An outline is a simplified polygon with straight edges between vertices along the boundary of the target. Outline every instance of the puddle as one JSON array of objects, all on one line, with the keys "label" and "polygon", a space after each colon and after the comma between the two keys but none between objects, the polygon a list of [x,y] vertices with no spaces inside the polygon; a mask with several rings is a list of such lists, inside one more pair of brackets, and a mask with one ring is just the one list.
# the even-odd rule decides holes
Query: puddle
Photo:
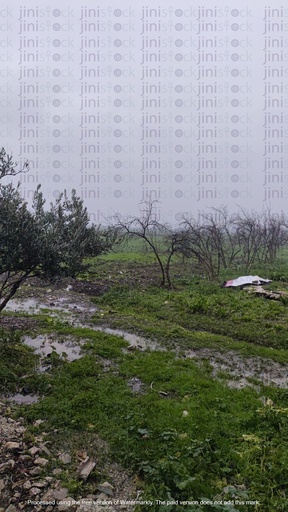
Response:
[{"label": "puddle", "polygon": [[252,378],[260,381],[265,385],[288,389],[288,365],[283,365],[274,361],[265,359],[258,357],[249,357],[245,358],[234,352],[230,351],[223,353],[217,352],[210,349],[200,349],[198,350],[190,350],[185,352],[185,357],[192,358],[196,358],[199,360],[207,359],[213,368],[212,376],[217,378],[218,372],[223,371],[227,372],[227,385],[232,388],[241,388],[248,386],[258,388],[257,384],[252,383],[248,380]]},{"label": "puddle", "polygon": [[44,304],[40,304],[36,299],[32,298],[27,298],[29,299],[19,300],[13,300],[13,299],[9,301],[5,308],[6,311],[14,312],[18,312],[22,311],[30,313],[32,312],[31,310],[38,312],[42,309],[48,307],[48,305],[43,303]]},{"label": "puddle", "polygon": [[49,361],[46,360],[53,352],[70,362],[75,360],[81,357],[81,347],[73,341],[68,337],[66,340],[64,337],[62,342],[56,340],[53,336],[49,335],[40,335],[33,338],[29,336],[24,336],[22,340],[24,344],[34,349],[36,354],[39,354],[41,358],[40,362],[39,371],[45,371],[49,365]]},{"label": "puddle", "polygon": [[[40,313],[44,309],[50,309],[50,316],[54,317],[63,312],[67,315],[66,319],[72,322],[76,326],[103,332],[124,338],[130,344],[126,350],[130,350],[134,348],[142,351],[147,349],[164,351],[167,350],[156,342],[149,340],[137,335],[118,329],[114,329],[107,327],[97,326],[85,323],[81,320],[89,318],[99,309],[88,303],[72,301],[70,296],[63,296],[63,290],[60,297],[49,296],[43,300],[43,298],[12,299],[6,306],[6,310],[12,312]],[[39,349],[39,345],[37,341],[27,342],[28,338],[24,337],[24,342],[35,348]],[[57,349],[61,350],[62,344],[59,345],[54,342],[56,352],[62,354]],[[67,345],[64,352],[67,352]]]},{"label": "puddle", "polygon": [[[126,331],[103,326],[96,326],[88,323],[92,315],[97,311],[97,307],[91,305],[91,302],[79,299],[76,295],[58,290],[53,292],[49,290],[47,295],[36,298],[16,299],[9,301],[6,307],[7,311],[16,312],[39,313],[44,309],[49,309],[50,316],[63,318],[65,313],[65,319],[77,326],[121,337],[129,343],[129,347],[123,349],[124,354],[131,350],[145,351],[146,350],[164,351],[167,349],[156,342]],[[195,359],[200,362],[204,359],[208,360],[213,369],[212,374],[214,378],[222,378],[218,373],[222,371],[227,373],[226,386],[240,389],[246,386],[252,386],[258,390],[259,386],[248,381],[253,378],[267,385],[288,389],[288,365],[282,365],[276,362],[258,357],[244,357],[232,351],[220,352],[216,350],[203,348],[196,350],[189,350],[184,353],[186,357]],[[27,336],[23,338],[24,343],[35,349],[36,353],[40,355],[41,359],[39,371],[43,371],[48,366],[47,357],[54,352],[70,361],[81,357],[81,341],[76,344],[68,336],[60,339],[54,335],[43,335],[32,338]],[[137,382],[132,385],[137,386]]]},{"label": "puddle", "polygon": [[130,350],[134,348],[143,351],[148,349],[158,351],[166,351],[165,347],[162,346],[156,342],[142,337],[138,335],[122,330],[118,329],[113,329],[108,327],[104,327],[91,325],[85,325],[79,322],[77,322],[78,327],[88,328],[92,330],[98,331],[117,336],[121,337],[129,343],[129,347],[123,350],[125,353]]},{"label": "puddle", "polygon": [[25,395],[18,393],[16,394],[11,396],[5,397],[5,400],[19,404],[24,404],[29,405],[35,403],[39,400],[39,397],[36,395],[29,394]]},{"label": "puddle", "polygon": [[80,303],[71,301],[71,297],[63,297],[59,298],[51,297],[47,297],[47,302],[39,302],[39,300],[34,298],[20,299],[16,299],[9,301],[6,307],[6,311],[15,312],[40,313],[44,309],[50,309],[50,316],[57,316],[57,313],[60,312],[66,313],[70,316],[79,313],[84,313],[89,315],[93,315],[97,311],[96,307],[89,304]]}]

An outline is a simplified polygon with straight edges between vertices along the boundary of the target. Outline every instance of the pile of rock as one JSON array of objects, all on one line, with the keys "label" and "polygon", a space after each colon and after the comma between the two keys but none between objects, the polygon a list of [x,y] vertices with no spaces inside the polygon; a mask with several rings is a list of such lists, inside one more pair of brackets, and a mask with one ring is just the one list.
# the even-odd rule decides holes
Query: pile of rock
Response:
[{"label": "pile of rock", "polygon": [[[112,512],[119,510],[132,511],[130,507],[122,504],[116,506],[118,496],[113,487],[108,481],[95,485],[95,494],[90,494],[84,497],[73,498],[69,496],[68,491],[58,479],[63,470],[63,466],[71,464],[71,456],[67,453],[52,454],[48,448],[49,444],[47,440],[48,433],[42,432],[30,442],[25,439],[25,428],[22,421],[15,421],[10,416],[12,410],[0,401],[0,512],[17,512],[22,510],[34,512],[42,511],[51,512],[59,511],[74,512]],[[86,452],[83,452],[78,465],[77,473],[79,480],[86,481],[97,463],[90,459]],[[42,420],[37,420],[33,426],[37,427],[41,426]]]}]

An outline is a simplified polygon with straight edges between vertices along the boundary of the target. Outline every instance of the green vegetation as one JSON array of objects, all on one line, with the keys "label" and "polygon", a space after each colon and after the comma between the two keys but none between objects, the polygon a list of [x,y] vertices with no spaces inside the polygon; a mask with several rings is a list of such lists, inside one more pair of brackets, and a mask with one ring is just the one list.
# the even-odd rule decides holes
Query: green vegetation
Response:
[{"label": "green vegetation", "polygon": [[[252,355],[268,372],[272,363],[279,363],[279,371],[283,378],[287,374],[288,342],[287,302],[254,297],[243,290],[224,289],[219,286],[224,276],[215,283],[196,275],[196,270],[176,258],[172,269],[175,288],[171,290],[157,287],[160,271],[147,254],[139,252],[138,246],[133,249],[137,254],[137,258],[119,251],[91,262],[90,273],[80,276],[103,286],[103,294],[92,299],[98,308],[90,327],[72,326],[68,317],[62,321],[49,317],[49,311],[42,310],[41,315],[33,315],[33,320],[38,320],[37,332],[57,333],[60,341],[66,335],[82,344],[80,358],[72,362],[55,354],[48,370],[41,374],[35,372],[36,356],[22,343],[17,335],[9,339],[3,330],[0,341],[0,382],[2,391],[16,391],[18,379],[26,375],[23,381],[42,397],[38,403],[19,408],[19,415],[24,417],[33,433],[33,422],[40,418],[45,420],[45,429],[58,430],[55,443],[65,438],[73,454],[84,441],[99,435],[109,445],[110,457],[137,476],[137,486],[142,489],[141,499],[152,499],[154,506],[139,506],[138,511],[235,512],[285,512],[288,508],[287,488],[288,482],[288,424],[287,389],[264,385],[258,376],[248,375],[247,386],[240,389],[228,386],[233,377],[228,367],[214,372],[208,353],[205,358],[187,357],[188,350],[210,349],[216,355],[232,351],[248,367]],[[159,343],[164,350],[143,349],[127,350],[129,344],[121,337],[93,330],[93,325],[98,328],[102,326],[117,327]],[[271,289],[286,289],[287,267],[282,261],[262,277],[279,276],[279,281],[270,285]],[[62,480],[76,498],[85,486],[63,468]],[[102,480],[98,469],[91,475],[94,482]],[[177,500],[196,503],[177,507]],[[132,385],[136,378],[139,384],[138,390]],[[237,277],[235,270],[229,277]],[[154,500],[166,502],[162,505]]]},{"label": "green vegetation", "polygon": [[[118,236],[115,230],[108,228],[104,230],[93,224],[89,226],[89,218],[87,210],[80,198],[76,196],[76,191],[72,190],[70,199],[65,191],[61,193],[48,210],[44,207],[45,201],[39,184],[33,196],[32,210],[20,195],[20,182],[16,187],[11,183],[2,184],[1,179],[15,176],[24,170],[17,170],[17,166],[3,148],[0,151],[0,312],[3,310],[22,284],[34,277],[46,280],[56,281],[63,277],[70,276],[74,277],[83,271],[83,259],[91,254],[94,256],[109,251],[117,241]],[[28,168],[28,163],[23,167]]]}]

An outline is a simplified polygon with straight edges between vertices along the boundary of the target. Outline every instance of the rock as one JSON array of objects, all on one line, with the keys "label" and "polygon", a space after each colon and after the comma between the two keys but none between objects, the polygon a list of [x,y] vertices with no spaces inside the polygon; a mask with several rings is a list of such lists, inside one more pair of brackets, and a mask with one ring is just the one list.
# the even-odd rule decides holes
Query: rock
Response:
[{"label": "rock", "polygon": [[113,496],[113,487],[110,483],[106,482],[103,483],[97,486],[98,491],[99,490],[106,495],[111,496]]},{"label": "rock", "polygon": [[113,504],[108,503],[104,505],[98,505],[93,502],[93,500],[82,499],[81,501],[80,499],[80,505],[76,510],[76,512],[116,512],[116,509],[111,505]]},{"label": "rock", "polygon": [[23,489],[26,490],[27,490],[31,489],[32,485],[30,481],[28,479],[23,485]]},{"label": "rock", "polygon": [[17,512],[17,510],[15,506],[11,504],[5,511],[6,512]]},{"label": "rock", "polygon": [[35,446],[34,446],[28,450],[31,455],[31,456],[35,456],[39,451],[39,448]]},{"label": "rock", "polygon": [[42,495],[41,499],[44,501],[53,501],[55,499],[54,496],[54,489],[49,489]]},{"label": "rock", "polygon": [[11,459],[6,462],[1,464],[0,467],[0,473],[6,473],[7,470],[11,468],[14,468],[15,464],[15,461],[12,459]]},{"label": "rock", "polygon": [[33,482],[33,486],[39,488],[43,488],[47,486],[47,482],[40,481],[38,482]]},{"label": "rock", "polygon": [[102,492],[102,494],[101,492],[98,496],[97,494],[97,500],[100,502],[107,502],[108,498],[107,499],[107,494],[106,494]]},{"label": "rock", "polygon": [[88,459],[90,458],[88,457],[78,466],[77,471],[79,475],[79,478],[83,479],[85,481],[87,480],[90,474],[96,465],[97,464],[93,461]]},{"label": "rock", "polygon": [[33,476],[38,476],[42,471],[40,467],[34,467],[33,469],[29,471],[30,475]]},{"label": "rock", "polygon": [[36,487],[32,487],[29,491],[29,494],[32,496],[36,496],[40,494],[41,493],[41,489],[40,489]]},{"label": "rock", "polygon": [[19,450],[20,448],[20,443],[14,442],[7,442],[5,446],[6,449],[9,450]]},{"label": "rock", "polygon": [[60,500],[65,500],[68,494],[68,490],[65,488],[61,488],[57,490],[53,490],[53,494],[55,499]]},{"label": "rock", "polygon": [[59,456],[59,461],[60,459],[63,464],[70,464],[71,462],[71,457],[68,453],[64,453]]},{"label": "rock", "polygon": [[33,425],[36,426],[40,426],[43,422],[44,424],[44,420],[39,419],[35,421]]},{"label": "rock", "polygon": [[55,476],[60,474],[61,472],[62,474],[62,469],[58,468],[57,468],[52,471],[53,476],[54,474]]},{"label": "rock", "polygon": [[35,459],[34,464],[42,466],[45,466],[48,462],[48,460],[44,458],[38,457],[39,458]]},{"label": "rock", "polygon": [[63,500],[65,502],[62,504],[58,504],[58,508],[57,506],[58,512],[70,512],[75,511],[75,508],[77,504],[77,501],[75,505],[75,501],[72,497],[68,497]]},{"label": "rock", "polygon": [[39,447],[40,448],[42,452],[46,453],[46,455],[50,456],[51,454],[51,453],[45,445],[46,444],[40,444]]},{"label": "rock", "polygon": [[5,490],[5,482],[2,478],[0,481],[0,493],[4,488]]},{"label": "rock", "polygon": [[21,455],[18,460],[22,462],[25,462],[31,460],[31,456],[29,455]]}]

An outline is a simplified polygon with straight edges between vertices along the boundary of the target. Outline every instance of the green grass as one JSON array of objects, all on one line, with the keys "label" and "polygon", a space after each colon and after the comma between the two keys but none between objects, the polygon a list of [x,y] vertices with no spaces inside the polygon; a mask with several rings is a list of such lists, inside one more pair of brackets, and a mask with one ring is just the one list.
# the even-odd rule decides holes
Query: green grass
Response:
[{"label": "green grass", "polygon": [[[51,427],[73,432],[94,431],[109,442],[112,455],[126,467],[139,475],[145,482],[144,498],[167,500],[188,500],[208,497],[214,500],[229,499],[227,486],[231,486],[239,499],[245,495],[247,499],[261,501],[262,510],[272,510],[272,502],[276,510],[285,510],[288,503],[283,499],[282,490],[288,478],[287,456],[288,432],[288,417],[285,405],[287,392],[262,387],[262,393],[273,399],[273,405],[263,406],[256,392],[252,389],[232,390],[211,378],[211,368],[206,363],[198,367],[192,360],[176,360],[173,352],[138,353],[117,355],[114,361],[118,366],[118,371],[103,372],[98,357],[98,350],[88,348],[90,353],[78,360],[63,366],[55,376],[51,393],[41,402],[26,409],[26,417],[32,421],[40,417],[46,420]],[[143,394],[133,394],[126,382],[133,377],[138,377],[143,383]],[[206,508],[199,506],[198,510],[218,510],[213,506]],[[248,506],[240,510],[255,510]],[[141,510],[151,510],[144,506]],[[152,510],[160,510],[155,506]]]},{"label": "green grass", "polygon": [[0,392],[6,394],[16,392],[19,387],[19,380],[27,373],[27,378],[20,381],[22,386],[26,385],[30,375],[34,375],[36,366],[38,361],[38,357],[34,353],[32,349],[24,345],[21,341],[19,333],[11,333],[2,330],[0,337]]},{"label": "green grass", "polygon": [[[154,505],[137,507],[139,512],[171,512],[183,510],[190,512],[285,512],[288,508],[287,490],[288,482],[288,390],[265,386],[253,377],[247,379],[258,388],[230,389],[227,385],[228,373],[223,370],[214,378],[209,360],[198,361],[180,356],[189,348],[212,348],[220,352],[233,350],[243,356],[261,356],[268,369],[271,360],[288,364],[288,340],[287,303],[256,298],[244,291],[224,289],[216,282],[193,276],[190,268],[174,266],[175,289],[169,291],[155,286],[154,277],[150,283],[151,262],[144,264],[141,252],[138,261],[133,255],[134,249],[128,254],[114,254],[108,263],[99,267],[94,276],[95,282],[113,283],[108,291],[93,300],[99,308],[93,319],[95,325],[107,325],[143,335],[162,344],[167,351],[124,351],[128,344],[123,338],[71,325],[49,316],[47,311],[35,316],[39,321],[39,332],[57,332],[59,337],[67,335],[82,343],[81,358],[70,363],[58,358],[46,375],[35,374],[35,356],[16,338],[9,345],[2,334],[1,348],[2,389],[15,390],[20,378],[30,373],[30,384],[35,391],[41,391],[43,398],[39,403],[20,408],[18,414],[24,416],[33,431],[33,423],[38,417],[45,420],[45,431],[58,429],[59,440],[69,444],[71,452],[75,454],[81,440],[93,439],[93,433],[108,442],[112,459],[137,476],[139,485],[143,490],[142,499],[153,499]],[[68,474],[66,469],[65,482],[74,498],[85,492],[75,474]],[[287,267],[282,263],[262,276],[286,275]],[[134,393],[128,383],[134,378],[140,379],[142,384],[140,393]],[[167,502],[198,501],[198,505],[181,506]],[[286,283],[280,279],[269,288],[286,289]],[[93,482],[101,481],[101,474],[96,471]],[[260,505],[248,505],[249,501],[258,500]],[[10,362],[19,359],[19,364],[14,367]],[[166,505],[156,504],[155,500],[163,501]],[[223,505],[231,499],[234,504]],[[235,500],[243,501],[237,506]],[[200,504],[205,500],[211,504]]]},{"label": "green grass", "polygon": [[223,348],[233,348],[247,354],[268,356],[281,362],[288,362],[288,336],[287,307],[281,302],[272,301],[262,298],[256,298],[241,290],[230,290],[221,288],[215,284],[204,281],[174,292],[156,288],[148,288],[144,294],[142,288],[115,287],[102,297],[95,299],[96,304],[103,309],[95,315],[95,323],[100,322],[137,331],[151,338],[155,338],[171,346],[176,344],[184,348],[204,346]]}]

